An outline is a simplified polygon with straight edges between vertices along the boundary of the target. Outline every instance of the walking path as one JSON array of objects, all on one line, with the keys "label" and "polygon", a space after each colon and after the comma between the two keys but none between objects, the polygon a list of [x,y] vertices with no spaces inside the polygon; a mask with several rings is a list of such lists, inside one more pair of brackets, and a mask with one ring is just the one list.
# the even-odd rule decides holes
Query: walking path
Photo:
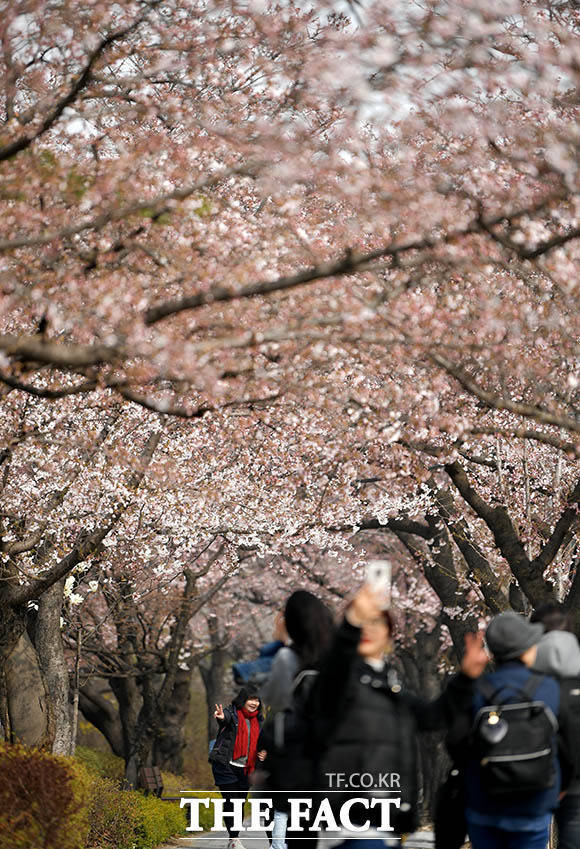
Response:
[{"label": "walking path", "polygon": [[[194,836],[181,839],[174,843],[161,848],[164,849],[227,849],[228,838],[227,831],[220,832],[199,834]],[[406,849],[434,849],[434,834],[430,830],[409,835],[402,846]],[[268,841],[263,831],[250,831],[240,834],[240,838],[247,849],[268,849]],[[320,842],[320,846],[325,849],[324,843]]]},{"label": "walking path", "polygon": [[[228,839],[228,835],[225,830],[216,832],[206,832],[181,839],[174,843],[161,849],[227,849]],[[269,844],[266,835],[264,831],[248,831],[240,834],[240,838],[247,849],[268,849]]]}]

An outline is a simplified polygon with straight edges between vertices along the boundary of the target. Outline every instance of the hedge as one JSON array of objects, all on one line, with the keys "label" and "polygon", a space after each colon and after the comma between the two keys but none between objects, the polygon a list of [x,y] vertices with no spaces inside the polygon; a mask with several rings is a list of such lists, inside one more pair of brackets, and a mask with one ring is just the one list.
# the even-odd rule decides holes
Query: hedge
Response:
[{"label": "hedge", "polygon": [[85,849],[153,849],[173,836],[185,832],[185,813],[177,803],[165,802],[153,796],[146,797],[140,792],[121,790],[120,786],[124,773],[124,761],[109,753],[98,752],[84,747],[78,747],[76,755],[92,778],[92,785],[90,805],[90,827]]},{"label": "hedge", "polygon": [[114,780],[121,784],[124,777],[125,768],[123,759],[110,752],[99,751],[83,746],[76,746],[75,759],[85,766],[90,773]]},{"label": "hedge", "polygon": [[90,779],[85,770],[68,758],[55,756],[36,749],[28,749],[21,745],[0,745],[0,849],[79,849],[84,849],[89,826],[90,808]]},{"label": "hedge", "polygon": [[186,825],[185,812],[177,803],[164,802],[155,797],[146,797],[139,792],[120,789],[119,758],[82,748],[77,759],[55,756],[46,752],[17,745],[0,744],[0,849],[153,849],[176,835],[183,834]]}]

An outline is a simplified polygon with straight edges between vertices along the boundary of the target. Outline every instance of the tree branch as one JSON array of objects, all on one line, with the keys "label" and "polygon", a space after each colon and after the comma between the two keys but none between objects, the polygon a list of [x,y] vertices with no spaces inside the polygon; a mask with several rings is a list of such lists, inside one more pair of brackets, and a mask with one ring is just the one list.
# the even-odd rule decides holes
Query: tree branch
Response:
[{"label": "tree branch", "polygon": [[60,117],[66,108],[74,102],[77,96],[89,82],[95,64],[110,46],[128,35],[142,23],[149,11],[159,4],[162,0],[151,0],[147,5],[147,13],[140,16],[128,26],[114,32],[103,38],[90,55],[82,70],[76,77],[66,93],[58,100],[42,121],[40,125],[32,135],[24,135],[12,142],[0,148],[0,162],[8,159],[27,148],[53,126]]},{"label": "tree branch", "polygon": [[474,580],[481,592],[491,613],[494,614],[509,609],[509,599],[503,591],[500,583],[488,560],[483,554],[480,548],[473,540],[466,520],[457,512],[450,490],[438,488],[433,492],[440,516],[447,527],[453,540],[459,549],[467,566],[467,577]]},{"label": "tree branch", "polygon": [[[13,606],[22,605],[38,597],[55,583],[70,572],[73,568],[96,552],[102,542],[120,519],[126,509],[127,505],[120,501],[114,507],[105,523],[98,529],[90,533],[84,531],[79,534],[70,552],[51,568],[34,579],[33,583],[12,589],[10,596],[10,601]],[[147,467],[150,463],[161,436],[161,429],[150,435],[145,445],[141,455],[138,468],[133,471],[126,482],[129,489],[136,489],[142,481]]]},{"label": "tree branch", "polygon": [[569,442],[547,433],[542,432],[525,428],[505,428],[485,427],[477,426],[469,429],[466,433],[474,435],[489,435],[519,438],[532,440],[549,445],[563,451],[569,456],[573,458],[580,458],[580,445],[575,443]]},{"label": "tree branch", "polygon": [[532,562],[532,566],[538,569],[540,573],[543,573],[547,566],[553,561],[573,524],[578,518],[578,505],[580,502],[580,480],[573,490],[568,496],[567,501],[567,506],[558,520],[550,537],[538,555]]},{"label": "tree branch", "polygon": [[[173,690],[177,672],[179,656],[182,648],[187,628],[191,619],[224,584],[228,579],[230,575],[224,575],[203,595],[195,599],[197,576],[191,569],[185,569],[184,573],[185,579],[185,587],[176,623],[172,634],[170,647],[166,662],[167,672],[157,698],[157,707],[160,713],[163,713]],[[224,543],[208,558],[206,573],[221,556],[225,547]]]},{"label": "tree branch", "polygon": [[429,353],[430,359],[442,368],[459,382],[461,386],[489,407],[500,410],[505,410],[527,418],[531,418],[544,424],[552,425],[580,433],[580,422],[567,416],[553,413],[536,406],[520,403],[494,394],[480,387],[473,377],[462,367],[456,365],[438,353]]},{"label": "tree branch", "polygon": [[196,309],[209,304],[259,296],[302,286],[311,282],[330,277],[338,277],[366,270],[374,261],[388,257],[394,259],[406,253],[440,247],[467,236],[482,233],[487,234],[489,228],[506,221],[510,222],[542,210],[553,200],[563,200],[561,192],[528,208],[505,213],[483,222],[478,215],[465,227],[450,231],[438,237],[425,237],[402,243],[390,243],[371,252],[357,254],[349,250],[340,258],[317,264],[293,274],[246,285],[238,289],[218,285],[208,292],[198,292],[190,296],[161,303],[151,307],[146,312],[144,318],[146,324],[151,325],[185,310]]},{"label": "tree branch", "polygon": [[460,494],[466,502],[486,524],[493,535],[496,545],[508,564],[523,591],[534,606],[549,601],[556,601],[553,586],[544,579],[541,571],[528,558],[523,545],[513,525],[507,509],[503,506],[490,507],[479,495],[471,485],[463,468],[458,462],[445,465],[445,470]]},{"label": "tree branch", "polygon": [[213,405],[203,404],[196,408],[190,410],[183,407],[173,407],[161,401],[145,397],[128,388],[117,388],[118,392],[126,399],[141,406],[147,410],[178,418],[190,419],[201,418],[208,412],[218,412],[226,408],[245,406],[251,407],[266,404],[280,398],[281,394],[277,393],[261,398],[252,398],[227,402],[221,405]]},{"label": "tree branch", "polygon": [[85,718],[97,728],[106,738],[114,754],[120,757],[124,757],[124,750],[121,725],[119,713],[112,703],[99,692],[94,685],[89,682],[79,689],[79,707]]},{"label": "tree branch", "polygon": [[0,348],[6,355],[15,359],[24,360],[60,367],[80,368],[89,366],[114,363],[123,355],[121,349],[115,346],[98,345],[90,346],[58,343],[44,340],[40,335],[28,336],[20,336],[0,334]]},{"label": "tree branch", "polygon": [[46,527],[46,522],[39,529],[22,540],[8,542],[0,541],[0,551],[10,556],[25,553],[33,549],[38,545],[42,538]]},{"label": "tree branch", "polygon": [[[428,583],[437,595],[442,605],[442,620],[448,629],[458,658],[463,654],[463,640],[465,632],[476,630],[477,624],[473,612],[468,608],[465,594],[460,590],[448,533],[444,525],[438,527],[434,517],[429,518],[431,538],[426,550],[415,545],[410,535],[399,531],[394,533],[422,570]],[[446,611],[460,606],[465,615],[465,619],[454,618]]]},{"label": "tree branch", "polygon": [[58,389],[52,389],[40,388],[33,385],[20,382],[11,376],[4,373],[0,372],[0,382],[1,382],[13,389],[24,392],[35,397],[53,400],[59,399],[77,394],[93,391],[97,386],[96,380],[88,380],[71,387],[62,387]]}]

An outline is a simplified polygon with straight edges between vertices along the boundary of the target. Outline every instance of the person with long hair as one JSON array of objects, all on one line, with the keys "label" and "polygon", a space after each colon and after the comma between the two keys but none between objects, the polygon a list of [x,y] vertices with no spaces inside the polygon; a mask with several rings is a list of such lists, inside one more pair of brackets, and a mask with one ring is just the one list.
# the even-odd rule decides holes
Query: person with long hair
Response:
[{"label": "person with long hair", "polygon": [[321,600],[308,591],[298,590],[291,594],[285,605],[283,618],[277,621],[279,632],[283,626],[290,640],[290,645],[279,650],[275,658],[270,676],[262,692],[264,702],[270,709],[271,721],[266,723],[260,741],[260,748],[266,750],[264,768],[266,776],[265,782],[269,789],[276,791],[273,795],[274,815],[272,837],[272,849],[284,849],[287,823],[288,798],[283,791],[289,789],[294,781],[300,790],[311,783],[313,777],[308,775],[309,759],[300,742],[288,745],[282,756],[282,762],[273,763],[275,746],[274,737],[275,716],[282,714],[286,709],[296,710],[306,703],[309,692],[317,676],[321,660],[331,644],[335,630],[333,614]]},{"label": "person with long hair", "polygon": [[329,647],[335,630],[333,614],[321,600],[308,591],[298,590],[291,594],[286,602],[283,614],[276,617],[276,635],[279,639],[287,636],[290,644],[279,649],[273,661],[271,672],[261,691],[262,700],[271,713],[277,713],[291,706],[296,676],[303,670],[317,670],[320,659]]},{"label": "person with long hair", "polygon": [[[222,704],[216,704],[214,716],[218,723],[219,728],[215,743],[209,756],[215,783],[224,799],[224,815],[234,813],[234,799],[246,799],[250,786],[249,779],[256,767],[256,763],[264,755],[258,751],[258,742],[262,720],[261,701],[256,688],[249,685],[241,689],[230,705],[224,708]],[[244,849],[231,816],[226,816],[225,821],[229,836],[228,849]]]}]

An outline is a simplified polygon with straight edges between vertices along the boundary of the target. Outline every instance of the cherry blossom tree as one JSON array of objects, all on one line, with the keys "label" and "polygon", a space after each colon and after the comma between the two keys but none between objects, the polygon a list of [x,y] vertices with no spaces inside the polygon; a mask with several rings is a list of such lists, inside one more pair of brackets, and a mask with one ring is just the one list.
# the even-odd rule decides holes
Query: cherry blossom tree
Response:
[{"label": "cherry blossom tree", "polygon": [[[370,2],[349,17],[334,8],[183,0],[47,4],[14,2],[3,17],[0,155],[0,338],[2,514],[0,596],[5,729],[67,749],[68,713],[52,699],[69,682],[59,625],[64,593],[90,616],[109,616],[89,650],[134,653],[134,623],[147,618],[147,646],[118,672],[120,690],[162,674],[162,701],[171,699],[190,617],[219,576],[239,575],[240,556],[251,553],[267,576],[282,562],[307,581],[347,593],[368,551],[384,544],[403,568],[398,603],[405,617],[427,616],[438,645],[443,624],[459,651],[463,633],[487,613],[559,598],[579,617],[577,553],[579,483],[578,400],[578,11],[573,4],[495,0],[386,4]],[[184,615],[167,622],[161,660],[150,651],[164,603],[138,605],[147,581],[175,580]],[[144,741],[132,770],[156,744],[142,691],[131,702],[135,721],[125,721],[127,739]],[[196,596],[187,597],[189,563],[210,540],[224,547],[210,574],[195,578]],[[13,682],[26,669],[43,700],[35,718],[16,704]],[[206,609],[192,621],[209,641]],[[66,619],[67,638],[75,640],[73,620]]]}]

